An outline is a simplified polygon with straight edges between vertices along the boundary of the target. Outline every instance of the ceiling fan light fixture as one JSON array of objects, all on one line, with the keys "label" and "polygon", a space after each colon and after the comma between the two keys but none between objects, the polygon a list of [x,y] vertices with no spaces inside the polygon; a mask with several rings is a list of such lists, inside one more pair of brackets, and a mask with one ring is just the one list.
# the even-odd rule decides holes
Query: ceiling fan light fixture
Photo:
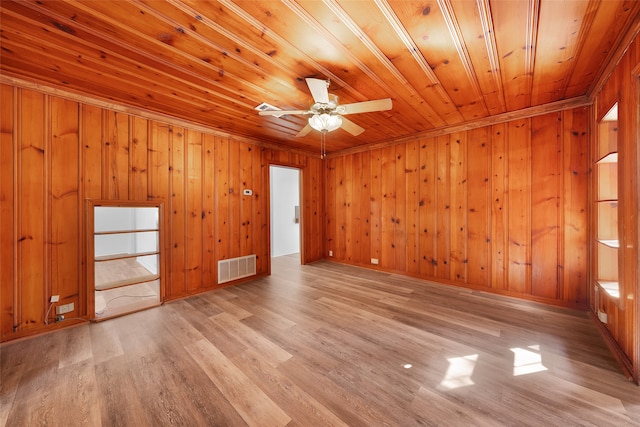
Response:
[{"label": "ceiling fan light fixture", "polygon": [[342,124],[342,118],[338,115],[332,115],[325,113],[321,114],[316,114],[309,118],[308,121],[309,125],[314,129],[321,132],[330,132],[339,128]]}]

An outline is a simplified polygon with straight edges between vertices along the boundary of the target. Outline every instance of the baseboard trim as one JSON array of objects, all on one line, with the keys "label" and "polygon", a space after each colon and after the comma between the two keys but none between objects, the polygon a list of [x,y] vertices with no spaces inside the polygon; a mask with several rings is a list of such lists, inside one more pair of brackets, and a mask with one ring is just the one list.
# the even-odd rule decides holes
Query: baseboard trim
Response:
[{"label": "baseboard trim", "polygon": [[589,309],[589,313],[591,318],[604,339],[607,346],[620,366],[624,374],[628,380],[638,385],[640,385],[639,379],[634,377],[633,372],[633,366],[631,361],[607,328],[599,320],[593,311]]}]

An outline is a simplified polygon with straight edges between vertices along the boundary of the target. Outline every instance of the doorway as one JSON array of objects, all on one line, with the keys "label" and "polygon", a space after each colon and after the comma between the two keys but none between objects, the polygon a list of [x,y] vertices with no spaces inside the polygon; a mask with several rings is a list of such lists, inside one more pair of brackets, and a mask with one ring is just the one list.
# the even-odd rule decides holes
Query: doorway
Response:
[{"label": "doorway", "polygon": [[278,269],[280,265],[284,265],[294,263],[298,265],[301,263],[300,244],[301,240],[300,231],[301,216],[300,201],[300,172],[298,168],[270,165],[270,218],[271,240],[270,244],[271,254],[271,270]]}]

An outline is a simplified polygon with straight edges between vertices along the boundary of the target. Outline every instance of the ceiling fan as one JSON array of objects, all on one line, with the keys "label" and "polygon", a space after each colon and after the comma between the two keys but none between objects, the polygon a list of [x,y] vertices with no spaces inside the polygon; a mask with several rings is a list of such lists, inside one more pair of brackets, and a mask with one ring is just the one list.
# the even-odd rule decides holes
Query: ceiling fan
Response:
[{"label": "ceiling fan", "polygon": [[299,137],[304,136],[314,129],[324,133],[328,132],[341,128],[355,136],[360,134],[366,130],[343,116],[351,114],[391,110],[393,101],[389,98],[352,103],[342,105],[338,104],[338,97],[328,93],[329,80],[325,80],[313,78],[305,78],[306,82],[313,98],[314,103],[309,110],[290,110],[268,109],[259,111],[259,115],[268,115],[278,117],[286,115],[311,115],[306,126],[295,136]]}]

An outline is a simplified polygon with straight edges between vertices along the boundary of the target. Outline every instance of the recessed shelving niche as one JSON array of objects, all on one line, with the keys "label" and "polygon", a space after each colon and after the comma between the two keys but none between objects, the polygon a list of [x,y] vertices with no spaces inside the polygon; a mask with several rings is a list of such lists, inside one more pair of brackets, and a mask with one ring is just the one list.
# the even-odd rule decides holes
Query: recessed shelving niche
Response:
[{"label": "recessed shelving niche", "polygon": [[126,202],[88,201],[88,254],[90,258],[87,271],[87,279],[90,297],[89,306],[94,320],[101,320],[130,313],[159,305],[162,301],[161,282],[162,278],[161,209],[162,205],[154,202]]}]

